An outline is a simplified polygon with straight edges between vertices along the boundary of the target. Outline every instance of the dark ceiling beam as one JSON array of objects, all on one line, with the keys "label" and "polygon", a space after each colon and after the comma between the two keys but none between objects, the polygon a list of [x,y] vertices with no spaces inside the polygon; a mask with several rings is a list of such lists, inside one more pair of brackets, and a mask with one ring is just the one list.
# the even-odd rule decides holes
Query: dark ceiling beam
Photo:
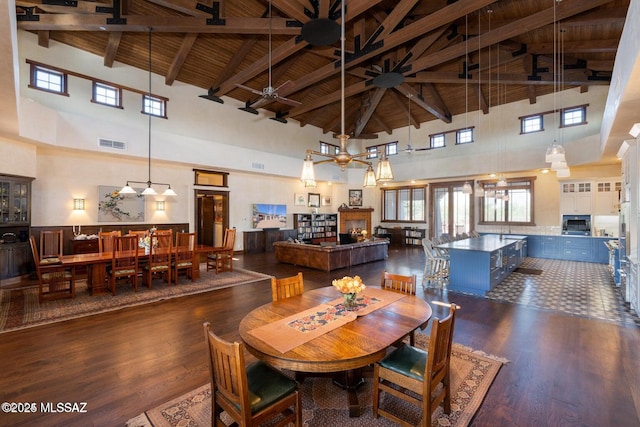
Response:
[{"label": "dark ceiling beam", "polygon": [[[29,31],[51,30],[56,31],[108,31],[147,32],[149,27],[153,28],[155,33],[196,33],[219,34],[269,34],[269,18],[233,17],[225,17],[225,25],[207,25],[201,17],[154,16],[122,15],[128,21],[124,25],[107,24],[106,20],[109,15],[50,14],[38,14],[39,21],[18,21],[16,28]],[[272,23],[272,34],[283,35],[300,35],[300,27],[286,25],[291,19],[274,17]]]},{"label": "dark ceiling beam", "polygon": [[373,114],[372,119],[373,120],[381,127],[382,127],[385,132],[390,135],[393,131],[392,127],[382,119],[379,115],[380,114]]},{"label": "dark ceiling beam", "polygon": [[119,48],[123,33],[121,32],[110,32],[109,37],[105,51],[103,60],[104,66],[112,68]]},{"label": "dark ceiling beam", "polygon": [[535,85],[528,85],[527,88],[529,102],[530,104],[534,104],[537,102],[537,98],[536,87]]},{"label": "dark ceiling beam", "polygon": [[169,68],[165,77],[165,84],[171,86],[175,80],[185,62],[187,57],[191,51],[199,35],[194,33],[189,33],[184,36],[180,47],[175,55],[173,60]]},{"label": "dark ceiling beam", "polygon": [[[211,17],[210,14],[197,8],[198,3],[202,3],[202,0],[145,0],[150,3],[151,3],[173,10],[177,11],[190,16]],[[210,0],[207,4],[211,4]],[[222,11],[221,10],[221,14],[224,15]]]},{"label": "dark ceiling beam", "polygon": [[437,104],[430,103],[415,89],[406,82],[394,88],[407,97],[411,97],[412,102],[424,109],[432,115],[446,123],[451,123],[452,119],[451,114],[442,103],[438,103],[437,99],[433,101]]},{"label": "dark ceiling beam", "polygon": [[47,48],[49,47],[50,35],[50,31],[38,31],[38,46],[44,47]]},{"label": "dark ceiling beam", "polygon": [[61,5],[47,4],[42,0],[24,1],[20,0],[16,0],[16,6],[21,7],[36,7],[38,9],[48,13],[57,13],[90,14],[96,13],[96,7],[112,7],[112,2],[97,2],[78,0],[74,6],[65,6]]},{"label": "dark ceiling beam", "polygon": [[285,15],[290,17],[304,24],[304,23],[308,22],[311,18],[304,13],[305,3],[293,0],[272,0],[271,4],[273,8],[277,9]]},{"label": "dark ceiling beam", "polygon": [[378,106],[387,90],[388,89],[382,88],[377,88],[374,93],[370,98],[370,102],[362,115],[357,121],[354,128],[354,137],[358,137],[362,132],[368,123],[371,117]]},{"label": "dark ceiling beam", "polygon": [[[541,86],[554,84],[553,72],[538,73],[539,80],[530,80],[528,74],[510,73],[504,73],[474,72],[468,77],[468,81],[475,84],[495,82],[499,80],[501,84],[526,85],[541,85]],[[457,72],[439,72],[421,71],[414,77],[405,77],[405,83],[424,83],[457,84],[465,83],[459,77]],[[608,85],[610,82],[598,80],[589,80],[584,68],[575,70],[565,70],[563,79],[558,83],[568,85]]]},{"label": "dark ceiling beam", "polygon": [[489,107],[487,98],[481,85],[475,84],[471,86],[471,87],[474,92],[475,95],[478,100],[478,107],[485,115],[490,113],[489,112]]},{"label": "dark ceiling beam", "polygon": [[[600,40],[564,41],[562,44],[562,51],[566,54],[593,53],[612,52],[616,52],[617,50],[619,40],[615,39],[611,39],[607,40]],[[534,54],[540,54],[553,55],[559,48],[554,49],[553,43],[543,43],[539,44],[527,44],[527,52]]]}]

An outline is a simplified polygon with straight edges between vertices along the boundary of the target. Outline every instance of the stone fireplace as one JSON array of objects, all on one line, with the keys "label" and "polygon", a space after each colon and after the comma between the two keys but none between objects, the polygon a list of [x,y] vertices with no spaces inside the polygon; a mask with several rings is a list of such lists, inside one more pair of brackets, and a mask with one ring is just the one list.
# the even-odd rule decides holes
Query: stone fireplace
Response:
[{"label": "stone fireplace", "polygon": [[359,209],[345,208],[339,208],[339,233],[350,233],[353,229],[366,230],[369,237],[372,236],[372,231],[371,216],[372,208],[363,208]]}]

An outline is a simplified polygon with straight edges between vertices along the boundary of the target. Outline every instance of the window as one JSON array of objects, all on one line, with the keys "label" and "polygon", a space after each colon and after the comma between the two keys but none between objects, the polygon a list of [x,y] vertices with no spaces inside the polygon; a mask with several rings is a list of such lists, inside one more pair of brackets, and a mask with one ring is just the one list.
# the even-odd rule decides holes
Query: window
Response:
[{"label": "window", "polygon": [[543,115],[536,115],[534,116],[530,116],[521,118],[521,133],[523,134],[537,132],[543,130]]},{"label": "window", "polygon": [[66,95],[68,96],[67,89],[67,75],[64,73],[59,71],[55,71],[36,64],[31,64],[31,74],[29,87],[45,91]]},{"label": "window", "polygon": [[473,128],[467,128],[465,129],[461,129],[456,131],[456,144],[465,144],[474,142],[473,137]]},{"label": "window", "polygon": [[366,158],[371,159],[378,158],[378,152],[384,150],[387,156],[398,154],[397,141],[375,146],[371,146],[366,148],[367,155]]},{"label": "window", "polygon": [[586,124],[586,106],[580,106],[564,109],[561,112],[561,127],[565,127],[577,125]]},{"label": "window", "polygon": [[324,154],[333,155],[337,154],[339,151],[339,146],[323,142],[320,142],[320,153]]},{"label": "window", "polygon": [[445,136],[444,132],[439,134],[435,134],[430,136],[430,148],[440,148],[445,147]]},{"label": "window", "polygon": [[534,183],[535,177],[508,179],[506,187],[498,187],[496,182],[480,182],[485,191],[485,197],[480,198],[480,224],[488,225],[493,224],[534,225],[533,211],[534,189]]},{"label": "window", "polygon": [[143,96],[143,113],[148,114],[159,117],[166,118],[166,101],[162,99],[157,97],[151,96],[147,94]]},{"label": "window", "polygon": [[113,107],[122,108],[121,99],[121,94],[122,90],[120,88],[106,84],[94,81],[93,84],[93,95],[92,102]]},{"label": "window", "polygon": [[426,187],[401,187],[392,189],[382,189],[382,201],[383,205],[382,209],[383,215],[382,221],[405,222],[425,222]]}]

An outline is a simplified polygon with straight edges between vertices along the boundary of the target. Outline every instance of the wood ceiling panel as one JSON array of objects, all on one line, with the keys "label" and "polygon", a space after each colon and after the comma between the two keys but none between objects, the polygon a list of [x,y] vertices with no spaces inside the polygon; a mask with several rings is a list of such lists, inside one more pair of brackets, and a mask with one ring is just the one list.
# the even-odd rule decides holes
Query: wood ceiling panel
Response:
[{"label": "wood ceiling panel", "polygon": [[[561,27],[566,64],[582,64],[580,69],[564,73],[568,81],[585,88],[590,84],[610,84],[605,81],[587,81],[585,76],[594,75],[605,79],[610,75],[629,0],[591,1],[595,7],[566,16],[554,26],[553,22],[541,23],[533,17],[551,6],[551,2],[535,2],[527,0],[502,0],[492,3],[485,0],[459,0],[453,4],[444,0],[351,0],[347,2],[346,43],[348,58],[346,84],[348,115],[353,121],[360,117],[369,117],[361,133],[386,132],[386,124],[392,128],[405,127],[408,122],[407,111],[398,108],[398,97],[406,102],[405,91],[424,92],[425,105],[412,107],[412,115],[421,122],[446,119],[446,115],[434,115],[435,108],[453,115],[490,108],[505,101],[530,100],[553,91],[553,74],[540,69],[553,66],[554,39]],[[226,95],[244,102],[257,99],[257,95],[236,87],[237,82],[261,91],[269,82],[269,58],[268,27],[272,27],[272,69],[273,87],[289,80],[300,84],[280,95],[302,102],[302,108],[294,108],[278,102],[264,103],[261,108],[270,116],[275,112],[289,111],[304,125],[310,124],[338,132],[340,111],[340,72],[336,65],[340,55],[338,41],[329,46],[313,47],[296,37],[304,23],[314,19],[313,1],[273,0],[273,21],[267,18],[268,2],[259,0],[226,0],[222,2],[187,0],[127,0],[121,17],[133,22],[149,22],[168,31],[153,31],[152,69],[157,74],[207,90],[215,85],[224,85]],[[17,5],[18,27],[40,32],[51,40],[69,45],[102,57],[142,69],[148,70],[148,28],[137,25],[121,26],[106,24],[110,15],[92,10],[92,3],[83,1],[78,8],[48,5],[31,11],[42,18],[41,22],[21,21],[28,7],[41,4],[43,0],[21,1]],[[378,89],[372,82],[377,70],[388,73],[417,43],[434,34],[411,24],[428,21],[432,15],[446,18],[437,20],[443,31],[428,42],[426,51],[408,59],[404,65],[423,64],[429,58],[438,59],[425,70],[403,69],[404,86],[386,89],[374,111],[367,111],[366,103]],[[483,46],[489,32],[515,21],[520,21],[519,30],[490,46]],[[321,1],[317,16],[340,12],[340,3]],[[469,53],[471,83],[455,77],[463,72],[465,53]],[[576,10],[583,0],[565,0],[555,6],[558,10]],[[192,19],[187,30],[198,35],[185,50],[184,19]],[[539,66],[535,73],[542,80],[531,83],[526,80],[534,62]],[[211,6],[218,6],[220,21],[208,26],[206,19],[213,18]],[[109,33],[122,32],[119,44],[109,46]],[[45,22],[53,16],[59,17],[61,22],[74,22],[70,27]],[[503,87],[497,90],[498,71],[504,76]],[[104,31],[96,31],[96,22],[103,23]],[[383,22],[395,22],[388,28],[380,27]],[[454,14],[469,9],[468,15]],[[360,34],[359,43],[354,40],[354,34]],[[306,5],[310,14],[305,14],[302,4]],[[227,68],[230,63],[236,64],[232,71]],[[277,56],[279,46],[285,53]],[[340,16],[332,15],[339,25]],[[478,100],[478,88],[484,96]],[[229,25],[235,32],[224,30]]]}]

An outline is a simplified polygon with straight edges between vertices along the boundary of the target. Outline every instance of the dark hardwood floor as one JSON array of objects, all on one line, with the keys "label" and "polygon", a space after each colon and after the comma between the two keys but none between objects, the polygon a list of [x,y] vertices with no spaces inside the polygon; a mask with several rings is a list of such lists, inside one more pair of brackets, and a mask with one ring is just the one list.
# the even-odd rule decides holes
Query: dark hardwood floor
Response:
[{"label": "dark hardwood floor", "polygon": [[[208,378],[202,323],[210,320],[215,331],[229,339],[238,339],[237,326],[242,317],[254,308],[271,300],[270,282],[263,282],[160,302],[24,330],[0,334],[0,402],[36,402],[39,410],[34,414],[0,414],[0,426],[122,426],[129,418],[206,383]],[[463,307],[457,314],[454,341],[511,360],[501,370],[471,426],[640,426],[640,328],[593,320],[457,294],[418,288],[426,300],[452,300]],[[391,248],[388,260],[328,273],[276,263],[273,254],[238,255],[235,266],[283,277],[303,270],[306,289],[327,286],[332,278],[360,274],[366,283],[377,284],[381,269],[421,276],[424,256],[420,248]],[[86,402],[86,413],[40,413],[40,402]],[[433,305],[436,317],[443,309]]]}]

